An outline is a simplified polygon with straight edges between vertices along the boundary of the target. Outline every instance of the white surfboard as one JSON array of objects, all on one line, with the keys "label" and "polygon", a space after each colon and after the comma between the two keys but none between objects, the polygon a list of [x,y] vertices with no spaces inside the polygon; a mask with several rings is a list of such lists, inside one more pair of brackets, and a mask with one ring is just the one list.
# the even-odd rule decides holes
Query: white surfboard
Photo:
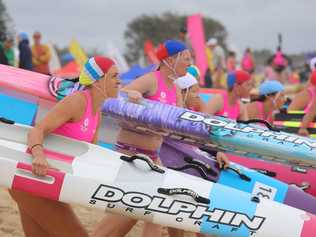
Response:
[{"label": "white surfboard", "polygon": [[43,197],[68,203],[75,203],[112,212],[155,223],[195,232],[237,237],[253,236],[262,237],[275,237],[279,236],[296,237],[311,237],[316,230],[316,217],[303,211],[271,201],[254,198],[249,194],[195,177],[153,165],[146,157],[135,157],[134,161],[120,153],[87,143],[77,141],[56,135],[48,136],[44,143],[46,155],[51,166],[59,170],[50,169],[46,177],[34,176],[31,171],[31,155],[27,152],[26,139],[30,127],[19,125],[0,123],[0,184],[6,187],[31,193]]}]

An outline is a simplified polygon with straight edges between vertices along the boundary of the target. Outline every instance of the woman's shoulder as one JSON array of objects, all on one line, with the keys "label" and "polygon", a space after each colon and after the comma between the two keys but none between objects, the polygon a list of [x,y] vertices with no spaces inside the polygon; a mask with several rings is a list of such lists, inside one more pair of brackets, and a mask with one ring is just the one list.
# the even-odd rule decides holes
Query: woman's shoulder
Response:
[{"label": "woman's shoulder", "polygon": [[86,104],[86,99],[85,92],[81,91],[80,92],[76,92],[72,94],[67,96],[63,99],[64,100],[59,101],[67,106],[75,107],[76,108]]},{"label": "woman's shoulder", "polygon": [[85,93],[86,95],[87,91],[78,91],[76,92],[71,94],[65,97],[65,99],[72,100],[70,101],[75,100],[85,100],[85,96],[86,98]]}]

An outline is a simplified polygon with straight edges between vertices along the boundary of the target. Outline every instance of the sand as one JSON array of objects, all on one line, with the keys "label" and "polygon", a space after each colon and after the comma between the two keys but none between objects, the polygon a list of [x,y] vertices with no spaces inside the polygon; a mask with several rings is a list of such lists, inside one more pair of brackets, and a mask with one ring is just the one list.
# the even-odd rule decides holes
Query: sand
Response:
[{"label": "sand", "polygon": [[[0,188],[0,237],[24,237],[23,232],[19,217],[18,210],[16,204],[10,197],[8,193],[4,188]],[[103,211],[93,209],[86,207],[76,205],[74,208],[75,211],[84,225],[90,233],[93,229],[96,223],[101,220],[104,215],[105,215]],[[131,230],[127,237],[137,237],[141,236],[143,223],[140,220],[137,225]],[[163,237],[169,237],[165,229],[164,229]],[[184,237],[191,237],[196,236],[188,233]]]}]

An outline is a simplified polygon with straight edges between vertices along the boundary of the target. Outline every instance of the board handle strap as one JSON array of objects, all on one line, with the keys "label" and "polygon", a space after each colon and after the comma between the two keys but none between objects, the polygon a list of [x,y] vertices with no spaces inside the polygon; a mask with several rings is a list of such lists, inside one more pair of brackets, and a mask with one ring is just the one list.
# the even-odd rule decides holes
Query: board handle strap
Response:
[{"label": "board handle strap", "polygon": [[210,203],[210,199],[203,197],[198,194],[194,191],[190,189],[184,188],[158,188],[158,193],[170,196],[175,195],[182,195],[191,196],[195,201],[199,203],[208,204]]},{"label": "board handle strap", "polygon": [[154,163],[148,156],[141,154],[135,154],[137,155],[129,156],[125,156],[123,155],[119,158],[122,160],[128,162],[132,162],[136,160],[140,160],[146,162],[151,169],[152,170],[159,173],[165,173],[165,170],[164,170]]}]

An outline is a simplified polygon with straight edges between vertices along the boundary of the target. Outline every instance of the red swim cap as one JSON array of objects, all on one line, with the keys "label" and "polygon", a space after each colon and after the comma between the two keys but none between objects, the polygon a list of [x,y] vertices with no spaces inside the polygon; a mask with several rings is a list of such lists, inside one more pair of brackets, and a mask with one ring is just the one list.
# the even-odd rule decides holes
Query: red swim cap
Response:
[{"label": "red swim cap", "polygon": [[241,70],[237,70],[233,72],[228,74],[227,79],[227,86],[229,89],[233,88],[234,84],[236,83],[240,85],[247,81],[251,79],[251,77],[249,73],[245,71]]}]

